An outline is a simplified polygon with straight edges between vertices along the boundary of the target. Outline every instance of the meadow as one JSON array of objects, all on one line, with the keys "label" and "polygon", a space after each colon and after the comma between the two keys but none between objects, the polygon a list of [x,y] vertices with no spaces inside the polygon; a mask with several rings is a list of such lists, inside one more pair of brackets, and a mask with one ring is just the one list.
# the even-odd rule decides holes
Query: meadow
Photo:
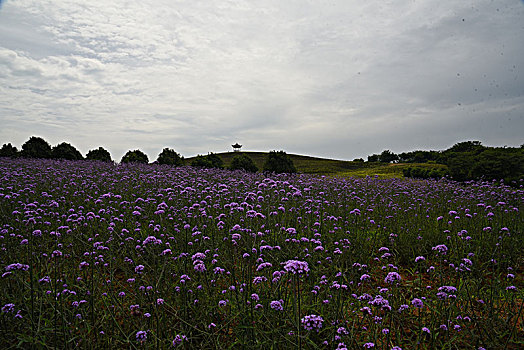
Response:
[{"label": "meadow", "polygon": [[305,174],[279,175],[210,169],[131,164],[120,165],[93,161],[63,161],[1,158],[0,163],[0,337],[2,348],[108,349],[112,348],[255,349],[516,349],[524,347],[523,272],[524,255],[522,206],[524,189],[493,182],[465,182],[369,177],[339,177]]}]

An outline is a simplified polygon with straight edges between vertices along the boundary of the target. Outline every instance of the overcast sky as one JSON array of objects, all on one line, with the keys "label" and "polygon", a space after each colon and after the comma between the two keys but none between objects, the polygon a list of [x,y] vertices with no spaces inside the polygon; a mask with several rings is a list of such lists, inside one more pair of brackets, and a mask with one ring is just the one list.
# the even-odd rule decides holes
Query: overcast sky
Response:
[{"label": "overcast sky", "polygon": [[277,0],[273,1],[125,0],[86,1],[82,0],[0,0],[0,144],[10,142],[18,148],[33,135],[41,136],[52,145],[65,141],[74,145],[85,155],[88,150],[104,146],[117,161],[129,149],[142,149],[153,161],[164,147],[173,148],[184,156],[229,151],[234,142],[244,144],[243,150],[284,150],[291,153],[349,160],[389,149],[397,153],[418,149],[445,149],[460,141],[477,139],[490,146],[518,146],[524,142],[524,2],[516,0],[390,0]]}]

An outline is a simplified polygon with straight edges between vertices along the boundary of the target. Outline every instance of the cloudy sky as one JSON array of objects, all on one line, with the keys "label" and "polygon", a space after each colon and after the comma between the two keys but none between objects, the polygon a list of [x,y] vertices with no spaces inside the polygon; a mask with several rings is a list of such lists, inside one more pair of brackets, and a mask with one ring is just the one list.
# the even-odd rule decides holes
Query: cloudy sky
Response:
[{"label": "cloudy sky", "polygon": [[164,147],[173,148],[184,156],[228,151],[235,142],[243,144],[245,150],[283,150],[292,153],[350,160],[388,149],[399,152],[421,149],[445,149],[459,141],[478,140],[493,146],[518,146],[524,142],[524,2],[517,0],[365,0],[216,0],[117,0],[95,1],[75,0],[0,0],[0,144],[10,142],[19,148],[32,135],[41,136],[53,145],[63,141],[70,142],[84,154],[91,149],[104,146],[117,161],[129,149],[142,149],[153,161]]}]

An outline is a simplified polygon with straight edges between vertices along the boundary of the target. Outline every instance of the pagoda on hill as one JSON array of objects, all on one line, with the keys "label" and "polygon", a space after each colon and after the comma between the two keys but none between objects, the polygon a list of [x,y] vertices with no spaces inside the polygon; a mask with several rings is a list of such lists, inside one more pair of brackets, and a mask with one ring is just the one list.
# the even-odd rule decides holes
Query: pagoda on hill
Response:
[{"label": "pagoda on hill", "polygon": [[233,145],[232,145],[234,152],[240,152],[240,150],[242,146],[243,145],[241,145],[237,143]]}]

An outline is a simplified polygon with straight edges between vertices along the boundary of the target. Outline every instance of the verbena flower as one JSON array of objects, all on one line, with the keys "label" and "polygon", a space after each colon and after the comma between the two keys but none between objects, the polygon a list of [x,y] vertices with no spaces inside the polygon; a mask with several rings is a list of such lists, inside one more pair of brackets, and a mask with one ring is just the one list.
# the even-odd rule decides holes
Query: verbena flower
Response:
[{"label": "verbena flower", "polygon": [[413,303],[411,304],[417,308],[422,308],[423,306],[424,305],[422,300],[418,298],[414,298],[411,303]]},{"label": "verbena flower", "polygon": [[309,270],[308,263],[303,261],[293,260],[289,260],[284,263],[284,270],[291,273],[296,274],[304,274],[309,272]]},{"label": "verbena flower", "polygon": [[310,315],[304,316],[301,320],[301,322],[303,326],[306,330],[316,330],[318,333],[322,327],[322,322],[324,321],[322,317],[312,314]]},{"label": "verbena flower", "polygon": [[281,300],[277,301],[275,300],[270,302],[270,307],[275,310],[279,311],[283,311],[283,307],[282,305],[283,301]]},{"label": "verbena flower", "polygon": [[389,272],[386,278],[385,277],[385,282],[391,284],[397,283],[401,281],[401,276],[396,272]]},{"label": "verbena flower", "polygon": [[146,341],[147,337],[147,332],[145,331],[138,331],[136,334],[136,340],[142,342]]}]

